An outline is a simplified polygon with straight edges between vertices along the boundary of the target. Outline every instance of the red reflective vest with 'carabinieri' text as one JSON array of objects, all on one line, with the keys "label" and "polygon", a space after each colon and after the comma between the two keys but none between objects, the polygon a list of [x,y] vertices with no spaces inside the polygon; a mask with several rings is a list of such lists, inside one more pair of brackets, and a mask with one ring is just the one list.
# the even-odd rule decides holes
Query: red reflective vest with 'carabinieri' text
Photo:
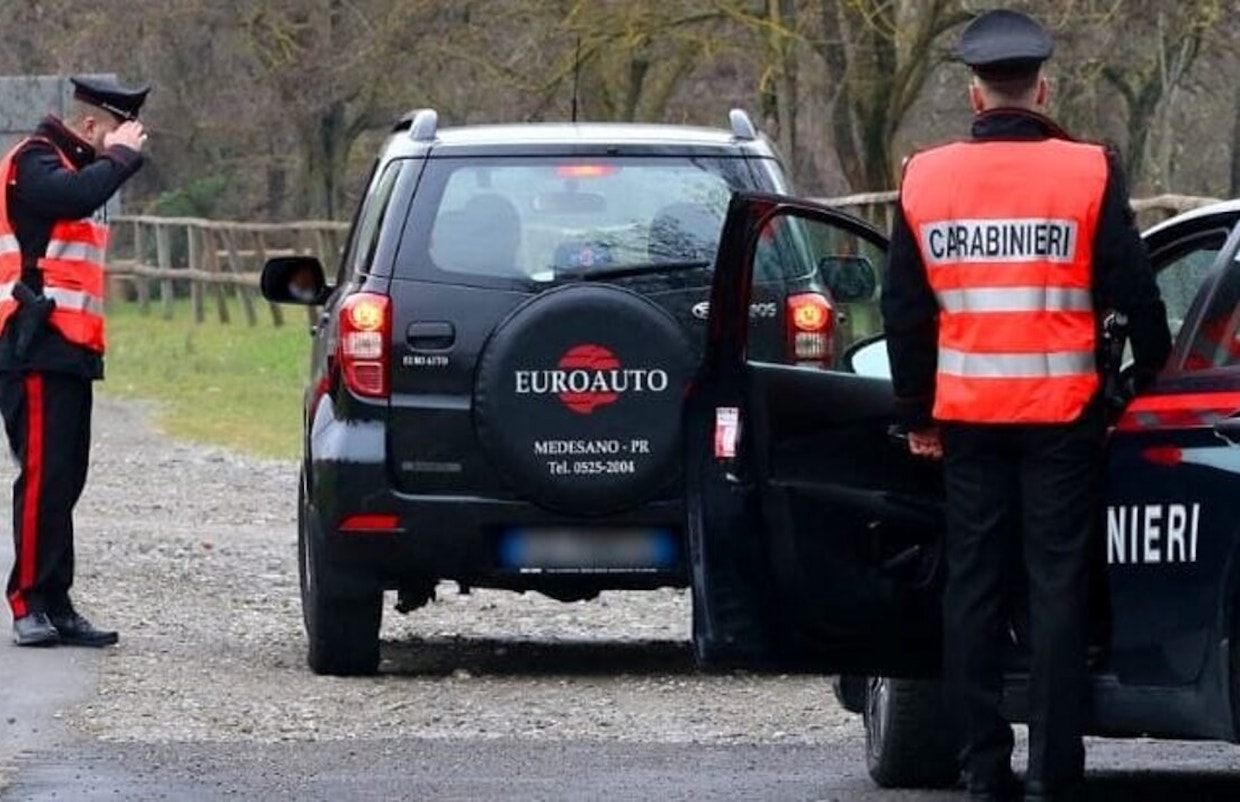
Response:
[{"label": "red reflective vest with 'carabinieri' text", "polygon": [[906,165],[900,200],[940,307],[934,417],[939,420],[980,423],[1060,423],[1075,420],[1100,388],[1095,353],[1097,332],[1092,297],[1092,261],[1096,228],[1108,172],[1105,152],[1099,146],[1056,139],[1033,141],[989,141],[956,143],[916,154]]},{"label": "red reflective vest with 'carabinieri' text", "polygon": [[[57,221],[52,228],[46,252],[36,261],[42,277],[44,295],[56,302],[49,321],[68,341],[102,354],[106,350],[103,312],[104,266],[108,235],[108,225],[88,219]],[[19,143],[0,160],[0,174],[4,179],[4,191],[0,191],[0,333],[18,306],[13,291],[22,274],[22,256],[9,214],[7,192],[15,177],[14,157],[24,143]],[[62,162],[67,170],[77,169],[61,154]]]}]

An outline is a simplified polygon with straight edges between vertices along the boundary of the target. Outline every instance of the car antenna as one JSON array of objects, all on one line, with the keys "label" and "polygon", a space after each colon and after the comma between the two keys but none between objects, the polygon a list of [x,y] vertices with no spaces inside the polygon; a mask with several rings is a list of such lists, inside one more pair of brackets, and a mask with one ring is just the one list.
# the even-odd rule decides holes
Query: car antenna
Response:
[{"label": "car antenna", "polygon": [[578,94],[580,70],[580,35],[578,35],[576,41],[576,46],[574,60],[574,76],[573,89],[571,101],[571,122],[577,123],[578,98]]}]

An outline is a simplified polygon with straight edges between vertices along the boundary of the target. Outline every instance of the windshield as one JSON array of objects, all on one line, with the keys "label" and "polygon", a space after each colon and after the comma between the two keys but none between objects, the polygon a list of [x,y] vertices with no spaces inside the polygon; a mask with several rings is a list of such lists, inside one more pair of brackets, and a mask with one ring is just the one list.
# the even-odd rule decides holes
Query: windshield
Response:
[{"label": "windshield", "polygon": [[765,172],[779,170],[774,161],[755,168],[746,159],[654,156],[597,158],[549,157],[431,159],[418,186],[397,261],[396,277],[466,281],[473,279],[504,279],[540,283],[662,270],[671,271],[712,266],[730,196],[734,190],[773,190],[775,179]]}]

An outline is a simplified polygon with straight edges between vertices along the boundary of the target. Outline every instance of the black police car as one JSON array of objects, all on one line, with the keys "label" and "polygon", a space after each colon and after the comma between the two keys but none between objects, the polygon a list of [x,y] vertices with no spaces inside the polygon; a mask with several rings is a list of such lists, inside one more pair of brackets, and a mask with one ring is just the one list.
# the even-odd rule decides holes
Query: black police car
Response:
[{"label": "black police car", "polygon": [[[539,591],[561,600],[589,599],[604,589],[641,589],[688,584],[681,484],[681,406],[705,336],[713,264],[727,204],[735,191],[789,192],[779,158],[741,110],[731,112],[729,130],[674,126],[557,123],[439,128],[435,112],[423,109],[402,119],[381,149],[334,282],[313,257],[275,258],[265,266],[261,288],[270,301],[323,306],[314,334],[311,381],[304,398],[305,433],[299,509],[302,597],[311,668],[319,673],[358,674],[376,670],[383,590],[398,590],[397,610],[408,611],[428,603],[442,578],[473,586]],[[765,360],[821,369],[830,366],[848,339],[837,300],[875,290],[869,266],[850,256],[820,266],[798,223],[770,233],[757,248],[759,265],[744,315],[754,324],[753,350]]]},{"label": "black police car", "polygon": [[[809,370],[768,361],[748,348],[755,324],[745,310],[755,286],[754,247],[772,227],[800,226],[823,253],[839,253],[842,243],[882,251],[887,243],[878,231],[837,211],[785,197],[741,195],[733,202],[725,225],[711,300],[710,338],[686,408],[687,509],[693,570],[694,650],[705,665],[800,664],[840,676],[836,695],[865,720],[869,771],[884,786],[946,786],[959,776],[939,692],[942,490],[939,464],[912,457],[892,427],[896,416],[881,336],[855,342],[839,370]],[[1123,409],[1109,438],[1105,509],[1100,511],[1099,574],[1106,577],[1092,613],[1090,732],[1101,735],[1240,740],[1240,417],[1240,202],[1229,202],[1180,215],[1144,234],[1177,338],[1166,371]],[[1014,721],[1026,718],[1027,650],[1018,616],[1012,632],[1003,704]]]}]

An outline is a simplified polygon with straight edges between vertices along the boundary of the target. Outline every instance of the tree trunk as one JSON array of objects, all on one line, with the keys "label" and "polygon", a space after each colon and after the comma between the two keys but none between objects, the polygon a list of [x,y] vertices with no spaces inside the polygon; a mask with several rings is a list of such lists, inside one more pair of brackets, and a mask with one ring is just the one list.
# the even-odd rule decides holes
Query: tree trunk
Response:
[{"label": "tree trunk", "polygon": [[798,173],[799,155],[798,119],[799,115],[799,67],[795,37],[798,30],[798,20],[795,0],[769,0],[768,11],[771,23],[771,46],[775,55],[776,73],[774,84],[774,109],[778,130],[777,141],[779,149],[790,162],[788,166],[794,173]]},{"label": "tree trunk", "polygon": [[1232,131],[1231,138],[1232,142],[1230,158],[1230,179],[1228,191],[1228,197],[1237,197],[1240,193],[1240,84],[1238,84],[1233,97],[1232,116]]}]

